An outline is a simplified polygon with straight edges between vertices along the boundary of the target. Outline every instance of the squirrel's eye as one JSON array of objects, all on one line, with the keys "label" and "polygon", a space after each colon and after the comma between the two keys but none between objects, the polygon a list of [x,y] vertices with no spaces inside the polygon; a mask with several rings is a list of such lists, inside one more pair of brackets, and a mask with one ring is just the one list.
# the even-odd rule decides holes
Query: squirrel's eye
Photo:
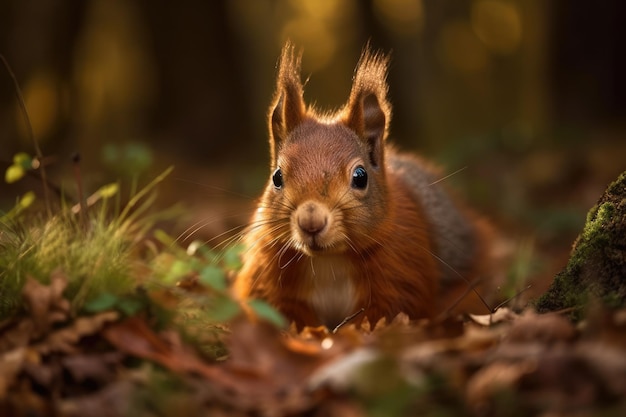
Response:
[{"label": "squirrel's eye", "polygon": [[275,187],[275,188],[279,189],[282,188],[283,184],[283,180],[282,173],[280,168],[277,168],[274,172],[272,176],[272,180]]},{"label": "squirrel's eye", "polygon": [[353,172],[352,177],[352,181],[351,186],[356,189],[363,189],[367,188],[368,176],[367,172],[363,166],[357,166]]}]

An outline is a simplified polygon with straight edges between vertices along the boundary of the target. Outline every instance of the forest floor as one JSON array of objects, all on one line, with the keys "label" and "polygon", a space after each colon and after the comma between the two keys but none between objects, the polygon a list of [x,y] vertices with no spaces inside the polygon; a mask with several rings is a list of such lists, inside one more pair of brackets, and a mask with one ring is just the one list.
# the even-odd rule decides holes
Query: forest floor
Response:
[{"label": "forest floor", "polygon": [[[89,216],[79,216],[80,208],[61,207],[51,216],[4,215],[0,234],[2,281],[0,289],[0,415],[5,416],[268,416],[406,416],[415,415],[540,416],[626,416],[626,308],[608,309],[599,302],[587,304],[581,321],[569,321],[570,310],[538,314],[526,303],[546,290],[555,274],[565,265],[575,233],[551,231],[527,244],[517,242],[509,275],[512,300],[483,314],[414,321],[401,314],[393,320],[371,323],[365,318],[360,329],[349,323],[334,332],[325,328],[294,329],[262,301],[243,306],[229,296],[227,281],[238,266],[238,248],[214,252],[195,241],[185,244],[153,226],[157,223],[150,210],[153,188],[163,181],[161,177],[117,207],[116,215],[109,217],[117,189],[101,188]],[[532,289],[524,292],[531,276]]]}]

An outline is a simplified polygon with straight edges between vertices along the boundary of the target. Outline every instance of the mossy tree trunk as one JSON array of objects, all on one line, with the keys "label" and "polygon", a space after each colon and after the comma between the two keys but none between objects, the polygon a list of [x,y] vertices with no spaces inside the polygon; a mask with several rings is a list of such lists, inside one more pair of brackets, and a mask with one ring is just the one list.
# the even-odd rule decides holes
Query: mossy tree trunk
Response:
[{"label": "mossy tree trunk", "polygon": [[580,318],[583,309],[591,299],[596,299],[609,308],[617,308],[626,306],[626,170],[606,190],[596,205],[589,211],[584,229],[575,242],[568,264],[556,277],[549,290],[534,303],[539,312],[543,312],[574,308],[573,318]]}]

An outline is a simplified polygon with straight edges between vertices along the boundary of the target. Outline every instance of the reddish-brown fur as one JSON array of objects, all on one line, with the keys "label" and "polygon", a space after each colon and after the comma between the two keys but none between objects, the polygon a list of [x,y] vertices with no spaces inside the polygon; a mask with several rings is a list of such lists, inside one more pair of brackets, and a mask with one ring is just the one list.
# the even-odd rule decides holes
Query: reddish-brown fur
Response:
[{"label": "reddish-brown fur", "polygon": [[[382,317],[390,319],[402,311],[413,318],[430,317],[446,308],[473,282],[482,276],[486,262],[488,228],[450,200],[444,190],[429,188],[439,174],[418,159],[398,153],[386,143],[391,107],[387,101],[386,69],[387,59],[366,50],[358,66],[349,100],[345,107],[334,114],[322,115],[304,105],[300,77],[300,59],[288,43],[281,56],[275,101],[269,117],[270,132],[271,176],[245,237],[248,249],[234,288],[241,297],[257,297],[265,299],[298,325],[337,325],[344,318],[362,309],[365,317],[375,321]],[[462,233],[436,238],[448,221],[438,222],[431,220],[440,215],[449,217],[451,225],[460,225]],[[438,253],[450,254],[456,251],[467,258],[457,261],[439,258]],[[366,171],[366,187],[353,178]],[[282,176],[276,182],[275,173],[279,169]]]}]

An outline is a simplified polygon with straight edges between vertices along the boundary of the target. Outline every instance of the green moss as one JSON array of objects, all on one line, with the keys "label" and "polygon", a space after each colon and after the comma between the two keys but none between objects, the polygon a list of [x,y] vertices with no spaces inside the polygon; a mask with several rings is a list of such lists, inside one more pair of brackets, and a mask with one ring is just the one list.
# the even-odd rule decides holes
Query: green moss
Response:
[{"label": "green moss", "polygon": [[535,306],[539,312],[552,311],[570,308],[574,309],[573,317],[578,318],[590,298],[599,299],[606,307],[617,308],[626,306],[626,172],[624,172],[607,189],[596,205],[589,211],[584,228],[574,245],[568,264],[556,277],[548,292],[535,302]]}]

